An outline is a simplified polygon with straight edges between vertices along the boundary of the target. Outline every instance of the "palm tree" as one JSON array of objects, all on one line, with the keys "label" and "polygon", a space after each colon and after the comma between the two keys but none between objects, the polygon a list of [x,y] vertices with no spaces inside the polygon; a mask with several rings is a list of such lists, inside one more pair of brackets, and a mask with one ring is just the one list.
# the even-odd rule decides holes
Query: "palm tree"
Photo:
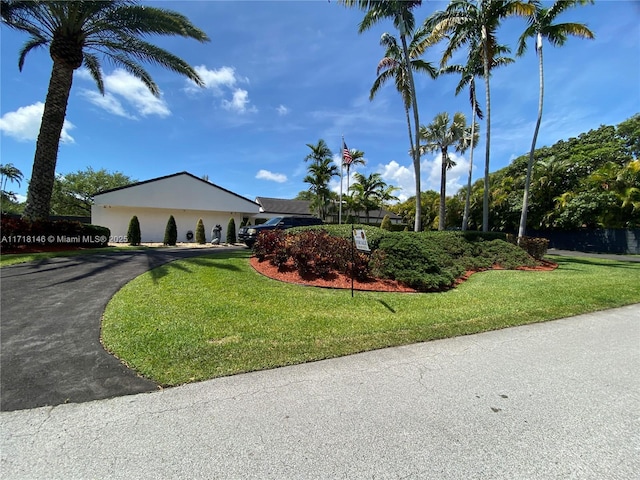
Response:
[{"label": "palm tree", "polygon": [[497,30],[502,20],[510,15],[530,15],[535,7],[520,0],[452,0],[444,11],[436,12],[425,21],[425,26],[431,30],[434,38],[439,39],[447,38],[448,42],[443,55],[442,62],[443,66],[452,56],[454,51],[465,45],[476,45],[480,49],[483,67],[483,75],[485,83],[486,109],[486,134],[483,211],[483,231],[488,231],[489,225],[489,182],[491,109],[490,104],[490,73],[492,62],[498,52]]},{"label": "palm tree", "polygon": [[[341,158],[341,172],[340,170],[341,177],[339,205],[339,223],[342,223],[342,208],[343,176],[343,170],[346,165],[347,172],[347,191],[349,191],[350,175],[350,170],[352,165],[365,165],[366,161],[364,157],[364,152],[357,149],[348,149],[343,139],[342,143],[343,151]],[[344,150],[348,150],[349,154],[349,159],[347,162],[344,154]]]},{"label": "palm tree", "polygon": [[187,77],[202,87],[203,82],[191,66],[169,52],[141,39],[149,34],[178,35],[204,42],[209,40],[206,34],[197,28],[184,16],[176,12],[146,5],[138,5],[126,0],[100,1],[32,1],[2,0],[0,5],[2,22],[10,27],[31,35],[20,51],[18,66],[22,70],[26,55],[33,50],[48,45],[53,64],[39,135],[37,140],[32,173],[27,196],[27,202],[23,216],[30,219],[48,218],[60,138],[75,70],[84,65],[95,81],[100,92],[104,95],[104,85],[99,55],[140,79],[155,96],[160,94],[159,88],[139,62],[146,62],[162,66]]},{"label": "palm tree", "polygon": [[556,17],[569,8],[580,4],[593,3],[593,0],[556,0],[552,6],[544,8],[539,0],[529,0],[531,4],[535,7],[534,11],[529,15],[527,28],[520,37],[517,55],[522,56],[527,49],[526,40],[535,36],[536,41],[535,45],[539,66],[539,95],[538,114],[529,156],[525,181],[522,210],[518,234],[518,240],[526,234],[527,214],[529,199],[530,182],[536,144],[542,116],[544,88],[543,59],[543,39],[545,38],[554,46],[562,46],[566,42],[568,35],[584,38],[593,39],[594,35],[584,24],[576,23],[566,23],[552,24]]},{"label": "palm tree", "polygon": [[387,185],[383,181],[384,185],[381,185],[377,193],[377,198],[379,202],[379,207],[378,221],[382,215],[382,209],[388,206],[390,202],[399,200],[399,198],[393,194],[400,189],[392,185]]},{"label": "palm tree", "polygon": [[21,171],[11,163],[6,164],[0,164],[0,183],[2,191],[6,191],[6,186],[8,181],[18,183],[19,187],[23,179],[23,175]]},{"label": "palm tree", "polygon": [[354,177],[356,181],[350,188],[358,199],[360,204],[365,211],[366,219],[366,223],[369,223],[369,212],[379,205],[379,193],[385,189],[386,184],[382,179],[380,173],[373,173],[366,177],[363,174],[355,173]]},{"label": "palm tree", "polygon": [[308,166],[308,175],[302,180],[310,185],[309,191],[314,195],[314,199],[311,205],[318,209],[318,216],[322,219],[326,219],[326,211],[330,196],[330,191],[328,185],[331,179],[335,176],[339,175],[338,167],[334,163],[332,158],[324,158]]},{"label": "palm tree", "polygon": [[[410,114],[412,102],[412,95],[407,71],[405,67],[404,54],[395,37],[388,33],[384,33],[379,43],[386,48],[385,56],[380,61],[377,68],[377,77],[370,91],[370,100],[372,100],[383,85],[392,78],[395,80],[396,88],[402,97],[406,118],[410,143],[410,153],[415,149]],[[425,37],[429,32],[422,27],[413,37],[408,47],[409,57],[409,63],[413,71],[425,73],[433,78],[437,78],[437,71],[430,63],[418,58],[425,49],[424,43]]]},{"label": "palm tree", "polygon": [[[475,79],[483,76],[483,64],[481,56],[481,52],[476,43],[470,43],[468,50],[468,57],[466,65],[451,65],[441,68],[440,73],[445,74],[456,73],[462,75],[455,91],[456,96],[463,90],[466,85],[469,89],[469,98],[471,106],[472,118],[470,130],[468,138],[473,140],[470,152],[469,167],[462,225],[462,230],[466,231],[468,227],[470,211],[472,177],[473,171],[473,158],[474,150],[479,138],[477,124],[475,120],[476,114],[481,121],[484,116],[482,111],[477,101]],[[495,56],[492,61],[489,69],[515,62],[512,58],[501,56]],[[508,53],[510,51],[508,47],[499,44],[496,48],[496,54]]]},{"label": "palm tree", "polygon": [[414,34],[415,20],[412,9],[422,4],[422,0],[340,0],[340,2],[349,7],[356,6],[366,12],[364,17],[359,26],[359,33],[366,31],[379,22],[386,19],[391,19],[400,36],[404,63],[413,110],[416,148],[411,148],[415,174],[416,198],[416,213],[414,231],[421,231],[420,217],[420,157],[417,146],[419,134],[419,119],[416,92],[412,69],[409,62],[411,57],[408,49],[407,38]]},{"label": "palm tree", "polygon": [[323,139],[319,139],[318,144],[306,144],[312,151],[303,159],[306,161],[311,160],[315,163],[320,163],[327,159],[332,159],[332,153],[326,143]]},{"label": "palm tree", "polygon": [[422,126],[420,130],[420,138],[427,142],[419,146],[421,156],[427,152],[440,151],[442,159],[441,176],[439,218],[439,230],[445,230],[446,200],[446,171],[455,166],[455,162],[451,160],[448,154],[449,147],[453,147],[462,154],[470,144],[467,141],[467,128],[465,115],[456,111],[450,124],[450,118],[448,113],[443,112],[438,114],[430,124],[426,126]]}]

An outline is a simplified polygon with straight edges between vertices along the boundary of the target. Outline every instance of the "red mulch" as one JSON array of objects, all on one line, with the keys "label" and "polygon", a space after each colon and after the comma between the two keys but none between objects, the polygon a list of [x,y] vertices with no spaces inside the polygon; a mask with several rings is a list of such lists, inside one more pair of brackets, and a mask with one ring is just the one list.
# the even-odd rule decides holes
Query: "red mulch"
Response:
[{"label": "red mulch", "polygon": [[[302,277],[292,264],[288,263],[282,271],[281,271],[267,260],[261,262],[255,257],[251,257],[250,262],[251,266],[259,273],[273,279],[289,283],[328,288],[346,289],[350,289],[352,284],[351,278],[338,272],[334,272],[326,279],[314,277]],[[417,293],[418,291],[402,284],[396,281],[381,279],[372,279],[365,281],[358,281],[356,278],[353,282],[353,287],[355,290],[389,292]],[[555,269],[558,265],[552,262],[544,260],[534,267],[519,267],[518,270],[537,271],[550,271]],[[468,271],[456,281],[457,285],[468,279],[476,271]],[[493,269],[501,269],[498,265]]]}]

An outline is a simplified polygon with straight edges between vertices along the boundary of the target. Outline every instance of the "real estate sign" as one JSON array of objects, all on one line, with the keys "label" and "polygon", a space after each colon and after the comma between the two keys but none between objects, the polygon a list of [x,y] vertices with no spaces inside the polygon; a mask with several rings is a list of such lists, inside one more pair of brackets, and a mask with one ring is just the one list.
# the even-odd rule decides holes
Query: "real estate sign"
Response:
[{"label": "real estate sign", "polygon": [[358,250],[366,251],[370,251],[366,237],[366,232],[362,229],[353,229],[353,233],[355,245]]}]

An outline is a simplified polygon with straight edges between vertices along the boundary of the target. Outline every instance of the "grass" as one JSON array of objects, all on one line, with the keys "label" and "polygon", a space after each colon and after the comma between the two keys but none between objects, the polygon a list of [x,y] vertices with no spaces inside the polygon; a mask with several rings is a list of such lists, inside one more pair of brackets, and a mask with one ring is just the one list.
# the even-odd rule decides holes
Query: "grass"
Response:
[{"label": "grass", "polygon": [[560,267],[553,272],[491,271],[476,274],[457,288],[443,293],[409,294],[357,292],[353,299],[349,290],[320,289],[281,283],[259,275],[249,265],[247,251],[233,251],[173,262],[136,278],[113,297],[104,314],[102,335],[105,346],[141,374],[163,385],[174,385],[244,372],[300,363],[345,355],[368,350],[480,332],[553,319],[640,302],[640,263],[554,256]]}]

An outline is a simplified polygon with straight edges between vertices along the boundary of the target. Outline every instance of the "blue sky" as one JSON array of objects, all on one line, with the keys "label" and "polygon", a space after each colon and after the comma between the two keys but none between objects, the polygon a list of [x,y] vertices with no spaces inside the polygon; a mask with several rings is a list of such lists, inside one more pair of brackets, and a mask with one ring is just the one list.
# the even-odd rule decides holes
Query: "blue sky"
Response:
[{"label": "blue sky", "polygon": [[[92,80],[82,70],[76,73],[67,112],[67,121],[58,157],[57,172],[65,174],[89,167],[118,171],[140,181],[185,170],[251,199],[257,196],[291,198],[305,188],[307,144],[323,138],[337,155],[343,134],[348,147],[364,150],[367,165],[356,170],[366,175],[379,171],[387,183],[402,188],[397,194],[403,199],[415,193],[405,116],[400,97],[392,84],[385,86],[371,103],[367,97],[384,51],[378,42],[383,31],[394,33],[392,23],[382,23],[364,34],[356,33],[363,13],[328,1],[165,1],[148,3],[182,12],[210,36],[211,42],[203,44],[180,38],[153,38],[154,42],[190,62],[208,84],[203,90],[173,72],[148,67],[163,94],[156,99],[134,78],[104,62],[107,95],[100,96]],[[595,40],[570,39],[562,49],[545,45],[545,106],[538,146],[550,145],[604,124],[616,124],[640,111],[640,2],[599,0],[593,5],[571,9],[558,19],[585,23],[597,35]],[[28,54],[22,73],[17,68],[18,52],[27,36],[2,27],[0,53],[1,66],[0,145],[1,163],[13,163],[29,179],[38,128],[52,64],[46,49]],[[538,91],[537,61],[531,41],[527,53],[512,65],[495,71],[491,81],[492,111],[491,172],[501,168],[529,150],[537,113]],[[421,124],[428,124],[439,111],[470,113],[467,93],[454,97],[456,76],[434,79],[416,77]],[[440,155],[430,154],[422,157],[422,190],[439,189]],[[454,157],[458,164],[448,174],[448,194],[452,194],[466,182],[469,154]],[[517,39],[526,24],[523,19],[510,19],[502,25],[498,39],[515,50]],[[484,166],[484,123],[480,122],[481,140],[474,154],[474,180],[481,177]],[[414,13],[419,23],[435,10],[446,8],[447,2],[425,1]],[[426,51],[425,61],[439,62],[442,45]],[[24,196],[27,181],[10,187]],[[479,97],[484,105],[483,82],[479,82]],[[331,185],[339,190],[338,178]]]}]

